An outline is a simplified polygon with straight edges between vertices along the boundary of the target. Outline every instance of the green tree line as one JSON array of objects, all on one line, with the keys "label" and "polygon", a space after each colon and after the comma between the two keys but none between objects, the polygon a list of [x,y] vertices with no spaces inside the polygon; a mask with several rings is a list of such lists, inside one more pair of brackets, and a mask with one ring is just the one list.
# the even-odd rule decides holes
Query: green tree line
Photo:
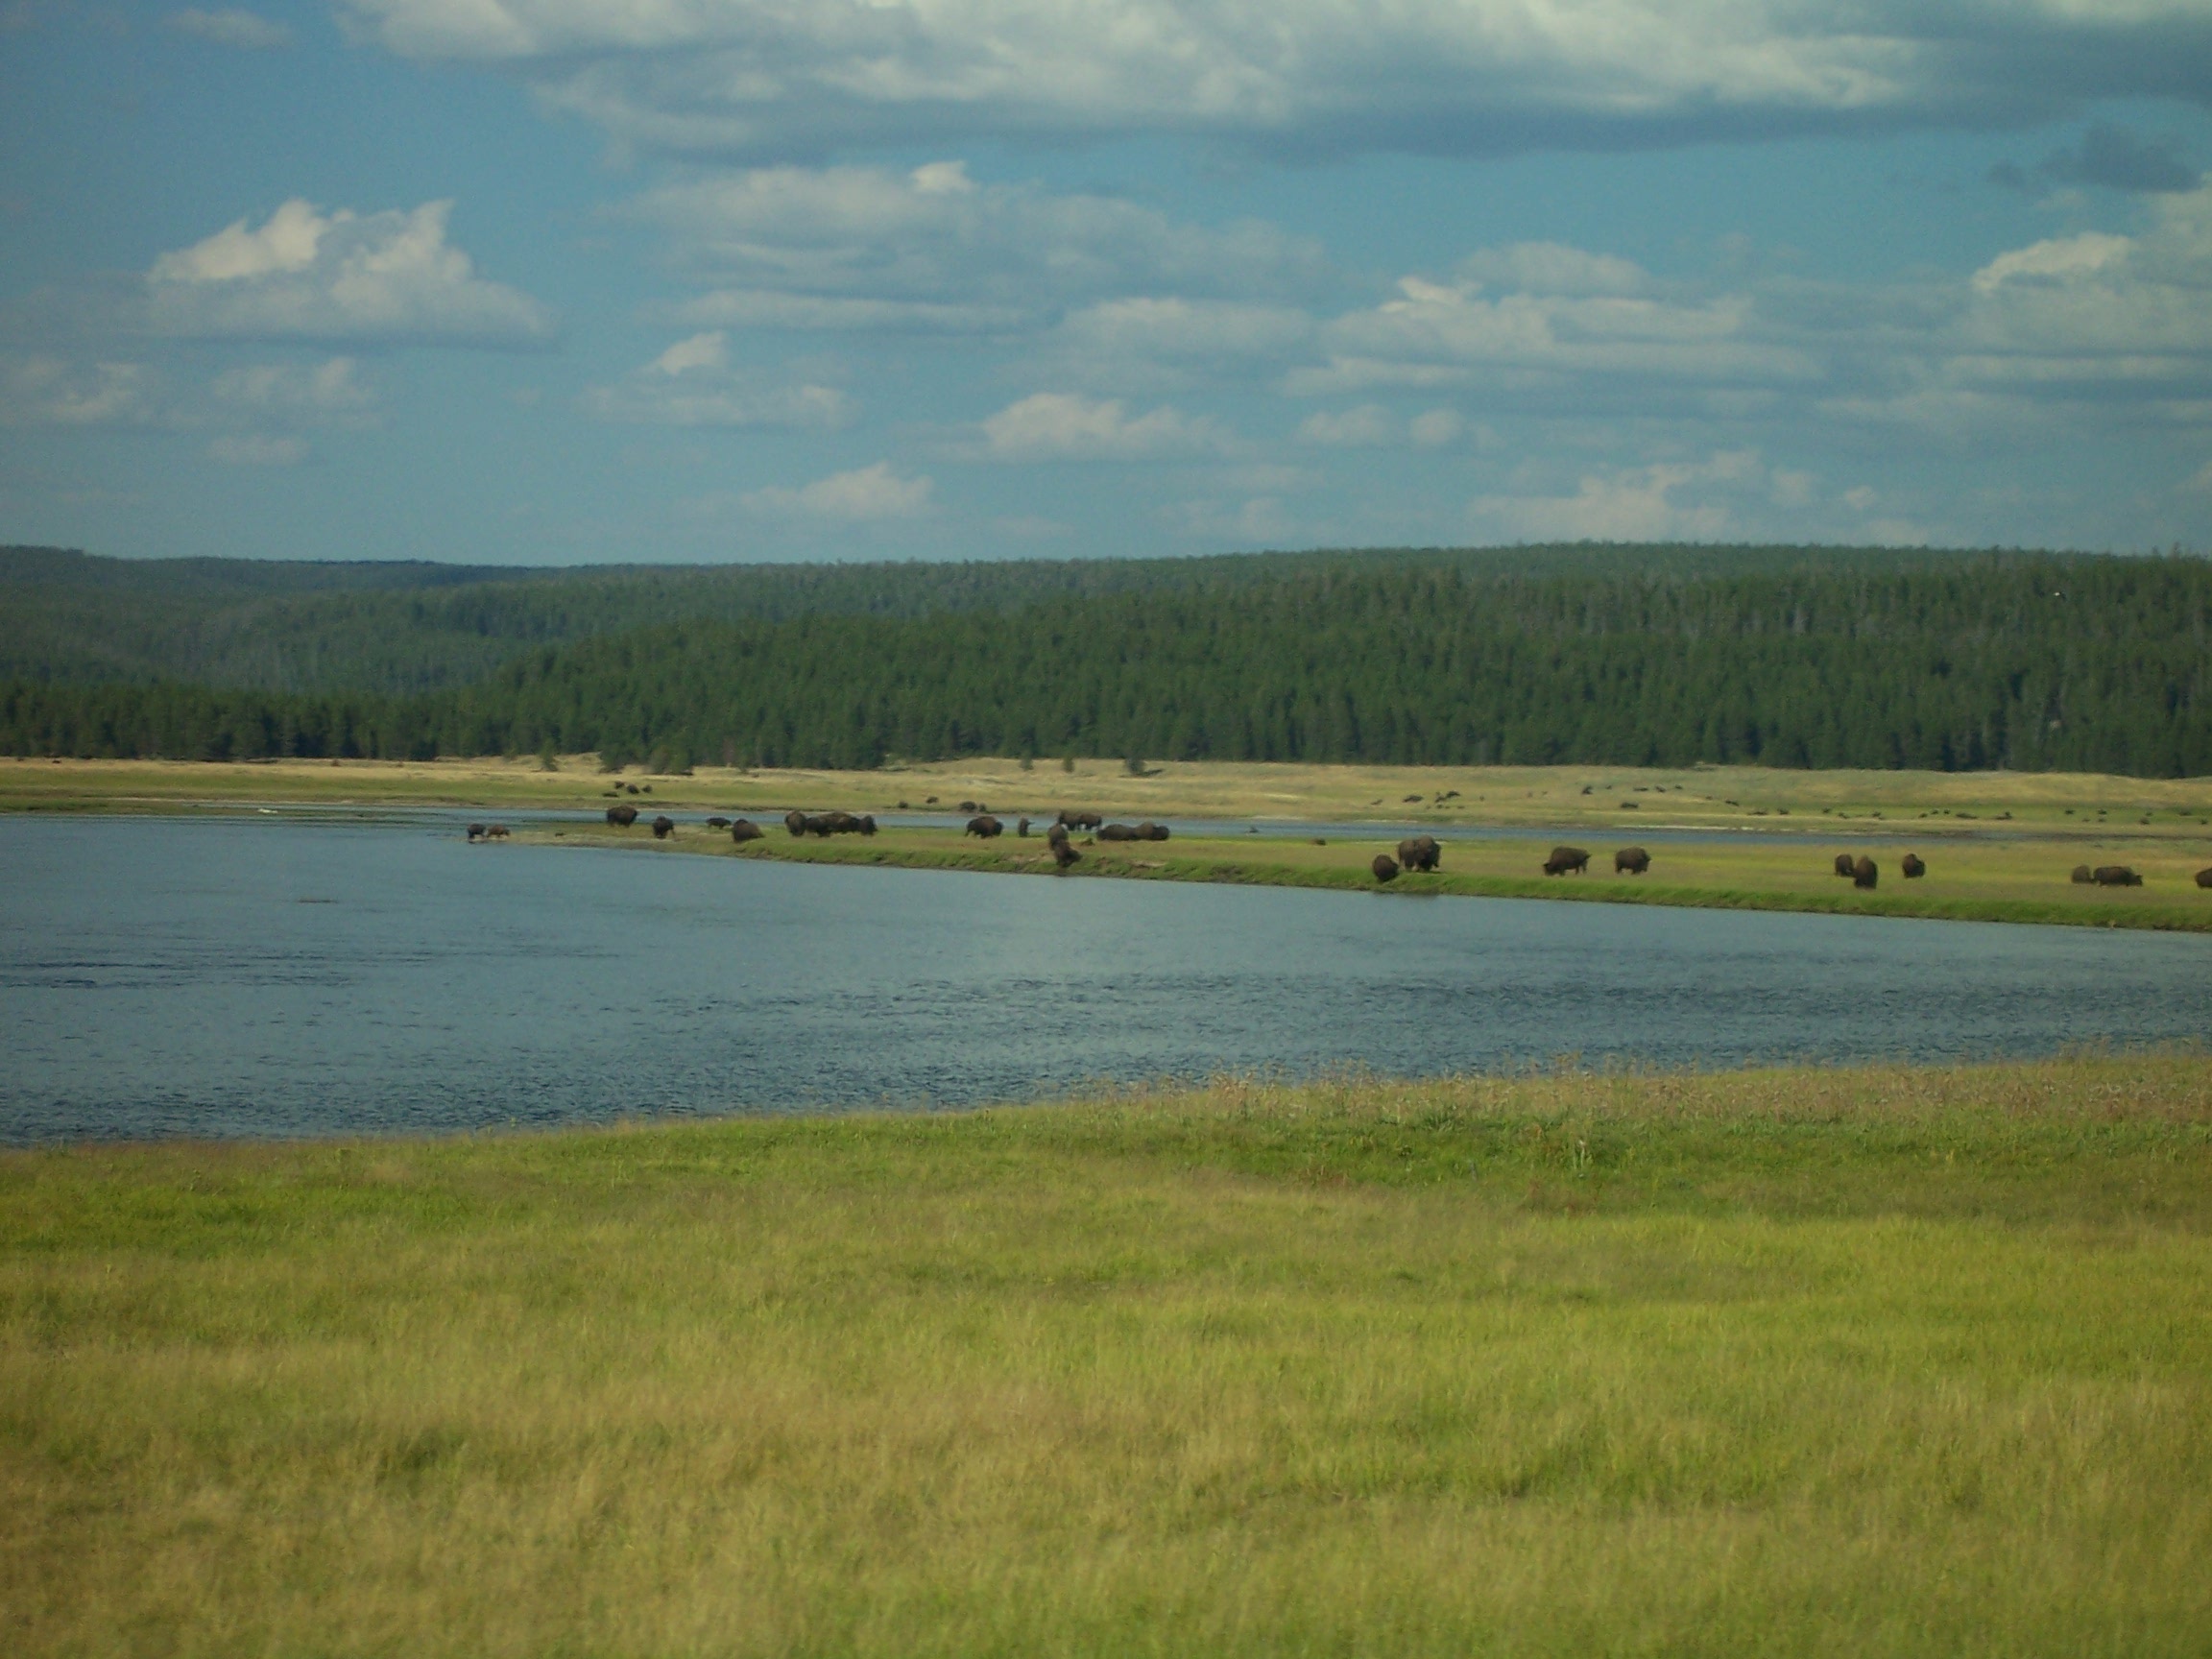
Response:
[{"label": "green tree line", "polygon": [[18,681],[0,690],[0,745],[19,754],[232,758],[280,755],[404,757],[593,751],[617,761],[856,767],[974,754],[1414,763],[1760,763],[1795,767],[2071,769],[2165,777],[2212,773],[2212,565],[2199,560],[2046,557],[1955,561],[1942,567],[1827,569],[1765,575],[1492,578],[1450,567],[1330,568],[1265,581],[1042,600],[1018,610],[970,610],[915,617],[838,613],[654,625],[525,653],[470,685],[409,697],[346,693],[292,694],[156,683],[85,685]]}]

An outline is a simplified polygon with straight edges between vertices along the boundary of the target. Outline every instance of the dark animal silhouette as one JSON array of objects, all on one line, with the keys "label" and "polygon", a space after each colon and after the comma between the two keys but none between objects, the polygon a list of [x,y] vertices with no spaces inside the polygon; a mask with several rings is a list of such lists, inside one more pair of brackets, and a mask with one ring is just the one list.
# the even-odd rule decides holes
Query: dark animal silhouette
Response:
[{"label": "dark animal silhouette", "polygon": [[814,832],[826,835],[864,832],[862,821],[858,816],[840,810],[823,815],[819,821],[821,828]]},{"label": "dark animal silhouette", "polygon": [[1878,868],[1870,857],[1863,854],[1855,861],[1853,876],[1855,887],[1865,890],[1875,889],[1878,882]]},{"label": "dark animal silhouette", "polygon": [[1616,875],[1623,872],[1640,876],[1647,872],[1650,862],[1649,853],[1640,847],[1631,847],[1617,851],[1614,860]]},{"label": "dark animal silhouette", "polygon": [[466,830],[466,839],[469,842],[476,842],[482,840],[487,832],[487,826],[481,823],[470,823]]},{"label": "dark animal silhouette", "polygon": [[1132,826],[1117,822],[1104,824],[1096,831],[1097,839],[1104,842],[1126,842],[1140,839],[1138,830]]},{"label": "dark animal silhouette", "polygon": [[2075,884],[2088,884],[2095,878],[2090,866],[2085,864],[2076,865],[2071,873],[2070,879]]},{"label": "dark animal silhouette", "polygon": [[2098,866],[2093,872],[2093,879],[2096,884],[2109,886],[2139,886],[2144,883],[2140,874],[2129,867],[2122,865]]},{"label": "dark animal silhouette", "polygon": [[1156,842],[1166,842],[1170,837],[1169,826],[1146,821],[1138,827],[1139,838]]},{"label": "dark animal silhouette", "polygon": [[725,829],[730,827],[732,821],[725,816],[716,815],[708,817],[705,822],[707,827],[712,829]]},{"label": "dark animal silhouette", "polygon": [[636,806],[625,804],[611,807],[606,810],[606,819],[609,824],[616,827],[627,828],[636,823],[638,813]]},{"label": "dark animal silhouette", "polygon": [[2200,889],[2212,889],[2212,867],[2208,867],[2196,873],[2195,883]]},{"label": "dark animal silhouette", "polygon": [[1900,866],[1903,877],[1908,879],[1918,878],[1925,875],[1927,866],[1923,860],[1915,854],[1908,852],[1903,857]]},{"label": "dark animal silhouette", "polygon": [[978,804],[972,800],[964,800],[958,804],[958,811],[974,814],[979,811]]},{"label": "dark animal silhouette", "polygon": [[510,830],[502,824],[492,824],[485,832],[487,840],[503,840],[510,837]]},{"label": "dark animal silhouette", "polygon": [[1019,837],[1025,838],[1030,834],[1030,819],[1024,815],[1019,819],[1017,832]]},{"label": "dark animal silhouette", "polygon": [[1102,815],[1096,811],[1061,809],[1057,822],[1070,829],[1085,829],[1095,830],[1101,828],[1103,822]]},{"label": "dark animal silhouette", "polygon": [[1856,876],[1856,860],[1853,854],[1846,853],[1839,853],[1835,855],[1833,867],[1836,875],[1840,878],[1851,878]]},{"label": "dark animal silhouette", "polygon": [[807,815],[794,808],[786,814],[784,821],[788,833],[795,838],[800,837],[808,832],[809,821]]},{"label": "dark animal silhouette", "polygon": [[664,839],[670,836],[676,827],[673,820],[664,815],[658,815],[652,823],[652,831],[656,839]]},{"label": "dark animal silhouette", "polygon": [[1563,845],[1554,847],[1543,865],[1546,876],[1555,876],[1570,872],[1580,874],[1586,873],[1589,855],[1585,850]]},{"label": "dark animal silhouette", "polygon": [[872,814],[862,815],[858,822],[858,832],[865,837],[875,835],[878,831],[878,827]]},{"label": "dark animal silhouette", "polygon": [[1424,834],[1405,839],[1398,844],[1397,858],[1404,870],[1434,873],[1439,868],[1441,848],[1433,836]]},{"label": "dark animal silhouette", "polygon": [[1069,842],[1064,833],[1060,838],[1049,842],[1052,858],[1057,868],[1063,872],[1081,859],[1081,853]]},{"label": "dark animal silhouette", "polygon": [[1371,870],[1375,879],[1382,883],[1387,883],[1395,879],[1400,872],[1400,865],[1388,854],[1378,854],[1372,861]]},{"label": "dark animal silhouette", "polygon": [[994,816],[984,814],[970,818],[963,834],[972,834],[983,839],[996,838],[1003,832],[1003,824]]},{"label": "dark animal silhouette", "polygon": [[1059,846],[1067,844],[1070,838],[1067,827],[1063,823],[1055,822],[1046,831],[1046,838],[1050,845]]},{"label": "dark animal silhouette", "polygon": [[739,818],[731,825],[731,835],[733,843],[742,844],[762,838],[764,832],[748,819]]}]

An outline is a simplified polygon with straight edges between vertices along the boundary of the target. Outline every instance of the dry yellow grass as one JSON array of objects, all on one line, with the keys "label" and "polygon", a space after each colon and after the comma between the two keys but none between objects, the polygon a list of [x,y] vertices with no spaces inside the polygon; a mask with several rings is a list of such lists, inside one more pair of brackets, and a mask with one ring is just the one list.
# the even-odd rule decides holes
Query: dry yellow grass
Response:
[{"label": "dry yellow grass", "polygon": [[0,1156],[0,1645],[12,1653],[758,1654],[2201,1653],[2212,1613],[2212,1066],[2180,1055],[1985,1068],[1253,1087],[970,1116],[805,1119],[437,1142],[94,1148]]}]

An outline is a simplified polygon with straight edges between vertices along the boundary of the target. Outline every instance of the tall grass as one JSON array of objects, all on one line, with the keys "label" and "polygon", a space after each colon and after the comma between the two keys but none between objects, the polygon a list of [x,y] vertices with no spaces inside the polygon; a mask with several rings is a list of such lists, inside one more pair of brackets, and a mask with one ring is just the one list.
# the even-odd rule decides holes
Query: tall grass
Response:
[{"label": "tall grass", "polygon": [[442,1142],[57,1149],[0,1157],[0,1647],[22,1653],[2200,1653],[2212,1605],[2212,1063],[2171,1054],[1992,1068],[1499,1078],[1431,1084],[1242,1082],[981,1114],[754,1121]]}]

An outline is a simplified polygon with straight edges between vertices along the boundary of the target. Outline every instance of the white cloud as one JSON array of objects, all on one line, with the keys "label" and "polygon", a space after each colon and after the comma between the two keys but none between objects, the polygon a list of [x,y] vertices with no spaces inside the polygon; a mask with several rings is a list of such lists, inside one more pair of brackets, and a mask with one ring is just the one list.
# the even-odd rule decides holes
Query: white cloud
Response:
[{"label": "white cloud", "polygon": [[718,330],[700,333],[671,346],[656,359],[615,385],[589,388],[578,401],[582,411],[610,421],[693,426],[781,426],[828,429],[849,425],[857,415],[851,398],[835,388],[817,384],[765,385],[757,376],[731,365],[726,333]]},{"label": "white cloud", "polygon": [[1207,417],[1189,417],[1166,405],[1133,418],[1120,399],[1095,399],[1073,394],[1041,393],[1020,400],[983,421],[984,451],[990,458],[1010,461],[1128,460],[1180,458],[1227,452],[1235,446],[1234,435]]},{"label": "white cloud", "polygon": [[1391,6],[1300,0],[341,0],[354,32],[407,56],[514,64],[552,106],[581,114],[628,145],[775,156],[968,137],[1081,138],[1140,132],[1205,133],[1307,153],[1387,149],[1470,154],[1686,139],[2037,119],[2121,91],[2198,98],[2212,79],[2212,19],[2200,0],[2012,0],[2004,5],[1933,10],[1913,0],[1873,0],[1841,9],[1791,0],[1413,0]]},{"label": "white cloud", "polygon": [[257,364],[235,367],[219,373],[208,388],[217,407],[253,420],[279,418],[301,423],[363,424],[376,406],[375,395],[358,379],[356,359],[338,355],[317,365]]},{"label": "white cloud", "polygon": [[926,476],[907,478],[896,474],[885,461],[868,467],[829,476],[796,489],[771,486],[743,495],[743,503],[757,513],[855,522],[913,518],[931,511],[934,481]]},{"label": "white cloud", "polygon": [[310,447],[304,439],[291,435],[243,434],[218,436],[210,442],[208,453],[216,461],[229,466],[282,467],[296,465],[307,456]]},{"label": "white cloud", "polygon": [[158,418],[154,375],[145,364],[127,362],[75,364],[48,355],[0,363],[0,425],[88,426],[144,424]]},{"label": "white cloud", "polygon": [[2063,281],[2093,275],[2121,262],[2132,250],[2133,244],[2128,237],[2089,232],[2064,239],[2040,241],[2026,248],[2003,253],[1975,274],[1971,284],[1979,293],[1990,293],[2008,280],[2039,278]]},{"label": "white cloud", "polygon": [[193,338],[354,340],[496,346],[528,345],[551,336],[553,317],[541,302],[513,288],[478,277],[469,254],[445,241],[451,202],[432,202],[416,209],[357,215],[342,208],[325,216],[303,200],[283,203],[257,229],[242,219],[190,248],[160,255],[147,278],[146,319],[155,332]]},{"label": "white cloud", "polygon": [[668,307],[663,314],[679,324],[712,326],[767,327],[800,330],[889,331],[919,333],[965,333],[995,332],[1014,328],[1024,321],[1024,312],[1013,306],[834,297],[739,288],[715,290]]},{"label": "white cloud", "polygon": [[172,12],[165,21],[173,29],[219,44],[246,50],[271,50],[290,45],[293,36],[289,27],[242,9],[204,10],[194,8]]},{"label": "white cloud", "polygon": [[[1733,520],[1728,502],[1711,498],[1710,487],[1738,487],[1760,482],[1765,472],[1755,452],[1718,452],[1702,463],[1669,463],[1581,476],[1575,493],[1565,496],[1488,494],[1470,502],[1470,518],[1497,533],[1522,540],[1654,541],[1659,540],[1712,540],[1726,533]],[[1703,490],[1704,499],[1685,499]]]},{"label": "white cloud", "polygon": [[[977,183],[958,162],[938,162],[903,173],[866,167],[774,168],[712,174],[646,192],[623,211],[667,233],[680,265],[714,286],[718,294],[692,302],[688,314],[702,321],[743,323],[768,317],[795,325],[998,326],[1068,301],[1132,292],[1234,292],[1245,297],[1311,281],[1326,267],[1317,247],[1257,222],[1210,228],[1179,223],[1149,207],[1103,196],[1055,194],[1031,186]],[[858,301],[877,306],[944,308],[877,310],[824,303]]]},{"label": "white cloud", "polygon": [[1460,274],[1475,283],[1530,293],[1567,296],[1633,295],[1650,287],[1649,276],[1631,261],[1549,241],[1515,244],[1475,252],[1460,263]]}]

